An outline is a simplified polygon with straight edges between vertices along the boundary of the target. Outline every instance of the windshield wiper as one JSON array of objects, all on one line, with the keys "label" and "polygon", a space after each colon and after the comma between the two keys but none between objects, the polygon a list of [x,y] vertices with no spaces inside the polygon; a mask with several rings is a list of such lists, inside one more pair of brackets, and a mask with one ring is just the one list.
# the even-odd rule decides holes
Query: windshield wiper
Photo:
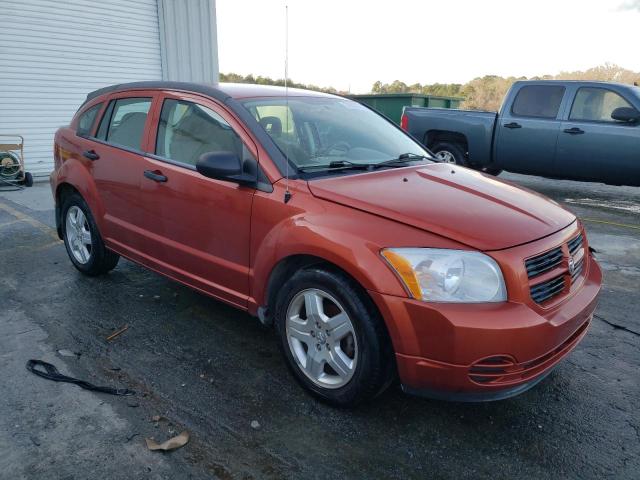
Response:
[{"label": "windshield wiper", "polygon": [[427,156],[418,154],[410,153],[404,153],[395,158],[374,164],[372,164],[372,168],[387,167],[400,167],[404,166],[408,163],[418,160],[425,159],[429,160],[433,160],[432,158]]},{"label": "windshield wiper", "polygon": [[338,170],[372,170],[384,167],[401,167],[411,162],[422,159],[433,160],[433,158],[423,155],[411,153],[403,153],[397,157],[389,160],[375,163],[358,163],[345,160],[332,161],[328,164],[304,166],[299,168],[300,172],[305,172],[323,170],[331,171]]},{"label": "windshield wiper", "polygon": [[303,172],[309,171],[324,170],[337,170],[354,169],[367,170],[371,168],[372,164],[364,163],[359,163],[351,162],[347,160],[341,160],[339,161],[333,161],[327,164],[304,166],[297,168]]}]

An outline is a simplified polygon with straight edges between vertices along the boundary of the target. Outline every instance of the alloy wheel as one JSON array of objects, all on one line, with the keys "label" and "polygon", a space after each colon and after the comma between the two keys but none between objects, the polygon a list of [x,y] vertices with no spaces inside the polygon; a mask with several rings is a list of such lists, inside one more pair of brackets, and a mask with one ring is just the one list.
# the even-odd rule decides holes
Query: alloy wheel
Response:
[{"label": "alloy wheel", "polygon": [[451,163],[455,164],[456,160],[454,156],[451,152],[445,150],[441,150],[435,154],[436,159],[443,163]]},{"label": "alloy wheel", "polygon": [[289,305],[286,316],[286,334],[289,348],[298,367],[315,385],[324,388],[339,388],[347,384],[354,374],[358,359],[358,346],[354,327],[348,314],[336,299],[326,292],[315,288],[301,291],[294,296]]},{"label": "alloy wheel", "polygon": [[73,205],[68,209],[66,217],[65,231],[69,247],[73,256],[77,262],[84,265],[90,261],[92,250],[92,239],[88,221],[83,211],[77,206]]}]

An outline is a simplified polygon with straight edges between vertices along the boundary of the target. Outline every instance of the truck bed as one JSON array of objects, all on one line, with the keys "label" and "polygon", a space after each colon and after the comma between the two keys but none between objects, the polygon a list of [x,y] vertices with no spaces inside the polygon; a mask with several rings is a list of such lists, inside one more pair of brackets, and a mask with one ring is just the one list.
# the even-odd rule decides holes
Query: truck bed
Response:
[{"label": "truck bed", "polygon": [[491,163],[495,124],[498,116],[497,112],[487,111],[452,109],[416,107],[405,107],[404,114],[406,118],[407,131],[429,148],[432,143],[432,139],[437,136],[438,132],[452,132],[466,139],[469,155],[477,165],[486,165]]}]

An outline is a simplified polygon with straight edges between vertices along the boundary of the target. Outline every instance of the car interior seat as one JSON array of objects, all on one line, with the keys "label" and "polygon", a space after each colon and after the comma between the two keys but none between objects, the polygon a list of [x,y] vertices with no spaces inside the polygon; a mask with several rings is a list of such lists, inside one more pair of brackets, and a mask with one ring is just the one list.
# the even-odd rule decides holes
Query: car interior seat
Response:
[{"label": "car interior seat", "polygon": [[112,142],[119,145],[126,146],[136,149],[141,149],[141,141],[147,116],[147,114],[142,112],[130,112],[123,116],[118,126],[111,132],[109,132],[108,141]]}]

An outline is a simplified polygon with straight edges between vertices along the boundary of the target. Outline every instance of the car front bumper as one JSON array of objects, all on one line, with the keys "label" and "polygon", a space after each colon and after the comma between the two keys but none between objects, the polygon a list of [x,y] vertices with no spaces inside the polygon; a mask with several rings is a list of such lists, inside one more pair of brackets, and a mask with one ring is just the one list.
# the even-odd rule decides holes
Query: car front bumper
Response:
[{"label": "car front bumper", "polygon": [[427,303],[407,298],[369,292],[385,319],[395,348],[397,368],[403,388],[407,392],[440,399],[459,401],[486,401],[503,399],[522,393],[542,380],[585,336],[597,304],[597,298],[602,282],[602,273],[594,259],[589,255],[589,265],[581,288],[560,305],[547,311],[524,303],[508,302],[497,304],[463,304]]}]

